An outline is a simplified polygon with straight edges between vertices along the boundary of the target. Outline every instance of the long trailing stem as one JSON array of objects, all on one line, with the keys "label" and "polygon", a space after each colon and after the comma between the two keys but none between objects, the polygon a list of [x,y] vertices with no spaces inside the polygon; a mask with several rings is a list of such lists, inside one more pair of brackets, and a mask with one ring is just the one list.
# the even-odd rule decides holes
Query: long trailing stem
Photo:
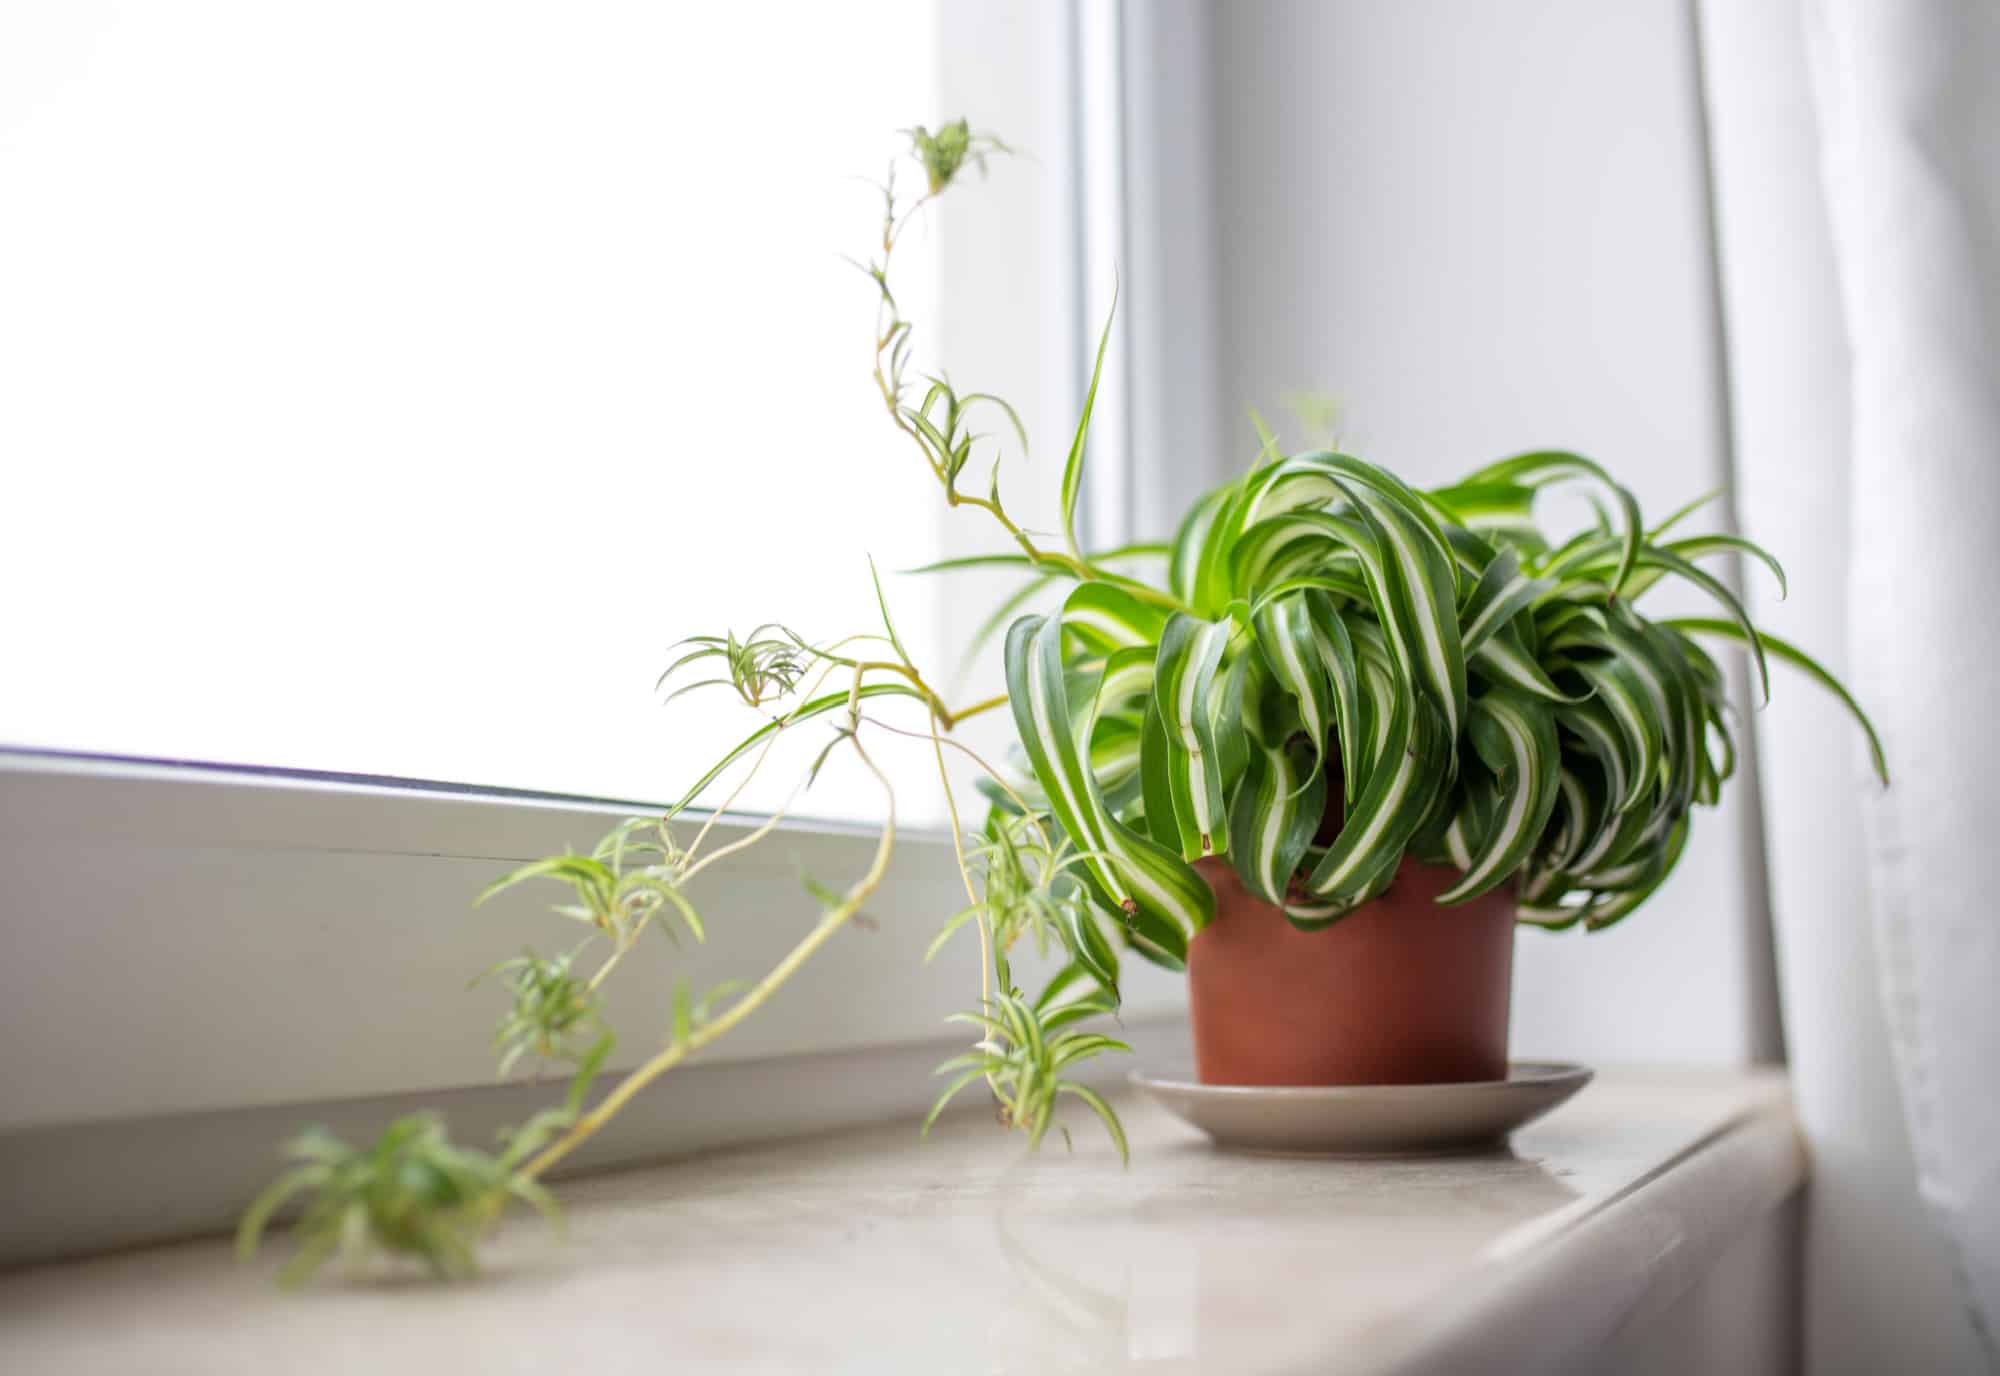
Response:
[{"label": "long trailing stem", "polygon": [[857,738],[849,738],[854,751],[882,786],[887,811],[871,867],[767,975],[720,1015],[671,1044],[632,1072],[595,1107],[522,1168],[521,1177],[534,1181],[596,1133],[641,1090],[728,1032],[758,1009],[856,914],[885,877],[894,845],[896,818],[894,791],[888,779]]},{"label": "long trailing stem", "polygon": [[[650,823],[660,834],[646,861],[627,867],[627,821],[587,856],[566,852],[526,864],[489,886],[482,898],[530,879],[554,879],[573,886],[577,902],[557,910],[612,937],[612,949],[585,983],[570,976],[568,956],[545,962],[529,952],[508,965],[519,970],[515,1009],[501,1025],[502,1073],[525,1046],[576,1064],[567,1098],[510,1133],[506,1149],[492,1156],[450,1145],[438,1120],[418,1114],[390,1126],[376,1145],[357,1154],[330,1138],[304,1138],[294,1148],[316,1162],[333,1154],[356,1163],[351,1187],[312,1164],[283,1175],[245,1214],[239,1245],[251,1249],[275,1210],[293,1194],[312,1189],[320,1198],[303,1222],[309,1237],[287,1272],[303,1277],[335,1247],[409,1250],[406,1238],[369,1212],[364,1234],[338,1186],[371,1211],[388,1198],[395,1219],[422,1218],[427,1259],[449,1273],[474,1271],[473,1241],[511,1196],[553,1213],[554,1201],[537,1181],[613,1120],[637,1094],[750,1019],[854,917],[884,882],[897,837],[894,787],[861,740],[863,724],[930,741],[949,812],[954,853],[980,941],[980,1011],[957,1018],[986,1029],[973,1050],[943,1068],[960,1072],[930,1113],[933,1121],[960,1088],[984,1078],[1008,1123],[1040,1142],[1060,1094],[1077,1096],[1097,1114],[1124,1152],[1116,1116],[1094,1092],[1064,1076],[1065,1066],[1123,1043],[1067,1025],[1116,1004],[1072,1000],[1061,1023],[1042,1030],[1043,1009],[1012,988],[1005,954],[1027,924],[1046,936],[1049,894],[1024,898],[1012,832],[989,840],[1007,859],[988,862],[984,895],[972,874],[966,835],[943,751],[956,748],[992,777],[1032,826],[1048,859],[1036,885],[1051,886],[1064,865],[1041,817],[985,758],[948,734],[961,723],[1009,704],[1003,692],[954,708],[923,676],[897,636],[877,579],[884,634],[854,635],[816,647],[774,623],[738,636],[698,636],[662,679],[695,662],[721,661],[727,672],[679,690],[725,684],[766,716],[768,735],[719,807],[711,809],[686,849],[669,834],[669,825],[707,782],[740,758],[739,746],[681,803]],[[840,895],[806,882],[823,903],[819,920],[764,976],[711,1017],[733,980],[695,999],[677,985],[670,1038],[585,1112],[584,1100],[615,1040],[599,1018],[599,990],[655,918],[670,931],[674,913],[697,940],[704,927],[683,889],[707,867],[770,837],[831,751],[846,743],[880,785],[886,809],[871,863]],[[912,326],[900,317],[887,276],[898,240],[966,163],[1005,146],[970,131],[962,119],[938,134],[909,130],[929,177],[929,190],[899,214],[891,182],[886,192],[880,261],[866,269],[880,288],[873,378],[892,423],[918,445],[950,504],[988,511],[1035,568],[1114,584],[1142,599],[1179,610],[1178,599],[1094,566],[1080,550],[1046,551],[1001,508],[997,484],[990,499],[960,493],[955,484],[975,442],[959,424],[966,406],[983,402],[1014,413],[996,396],[955,394],[941,381],[932,386],[950,409],[947,443],[927,414],[933,403],[906,409],[902,373]],[[838,697],[820,695],[830,676],[848,671],[844,727],[777,810],[727,845],[704,851],[715,827],[769,761],[778,739],[809,717],[837,709]],[[490,1176],[485,1192],[469,1203],[445,1205],[410,1192],[405,1161],[435,1158]],[[926,732],[909,731],[862,713],[865,696],[888,689],[887,679],[927,708]],[[571,1038],[592,1028],[598,1039],[586,1050]],[[788,697],[797,704],[783,713],[764,706]]]},{"label": "long trailing stem", "polygon": [[[902,365],[912,323],[902,318],[889,282],[894,253],[907,226],[940,195],[936,184],[899,215],[895,204],[893,172],[885,187],[881,258],[867,271],[880,292],[874,341],[873,380],[890,420],[919,450],[929,471],[942,485],[948,507],[971,507],[988,513],[1036,569],[1058,571],[1079,581],[1110,581],[1137,599],[1174,611],[1189,610],[1178,597],[1135,580],[1111,577],[1078,555],[1044,548],[1008,514],[996,497],[982,497],[959,490],[954,471],[937,455],[904,410]],[[955,718],[945,713],[947,727]]]},{"label": "long trailing stem", "polygon": [[[697,855],[704,841],[716,823],[732,806],[758,772],[783,734],[788,719],[780,716],[777,720],[779,726],[759,751],[750,768],[731,790],[720,805],[710,810],[687,852],[690,862]],[[828,667],[798,699],[803,702],[811,700],[839,665],[834,663]]]},{"label": "long trailing stem", "polygon": [[[963,828],[943,751],[943,742],[938,717],[934,713],[929,720],[929,733],[940,782],[946,802],[955,860],[978,931],[981,971],[981,1006],[985,1007],[991,998],[995,971],[994,951],[995,939],[973,882],[964,849]],[[1004,1099],[1003,1089],[990,1071],[984,1078],[996,1100]]]},{"label": "long trailing stem", "polygon": [[753,831],[723,846],[689,866],[681,875],[680,880],[684,885],[714,862],[759,843],[784,821],[803,786],[802,780],[783,804],[775,810]]},{"label": "long trailing stem", "polygon": [[631,942],[619,944],[599,966],[586,985],[587,991],[594,993],[621,962],[626,953],[631,949]]},{"label": "long trailing stem", "polygon": [[936,718],[944,730],[949,731],[969,719],[1007,705],[1009,698],[1005,693],[996,694],[956,710],[949,708],[942,697],[914,667],[899,662],[878,660],[862,661],[839,660],[838,663],[849,664],[860,670],[890,672],[901,676],[924,700],[932,716]]},{"label": "long trailing stem", "polygon": [[[1054,846],[1053,840],[1042,824],[1039,815],[1001,773],[978,753],[960,741],[950,737],[938,736],[936,740],[939,745],[957,750],[965,755],[984,772],[1030,822],[1043,846],[1052,850]],[[864,720],[882,730],[914,739],[925,739],[925,733],[914,732],[871,716],[865,716]]]}]

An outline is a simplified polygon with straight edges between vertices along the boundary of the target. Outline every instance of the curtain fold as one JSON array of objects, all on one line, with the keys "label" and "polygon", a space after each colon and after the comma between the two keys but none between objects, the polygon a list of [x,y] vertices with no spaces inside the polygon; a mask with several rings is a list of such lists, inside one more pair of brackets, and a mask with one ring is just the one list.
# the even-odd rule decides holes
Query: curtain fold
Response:
[{"label": "curtain fold", "polygon": [[1989,876],[2000,820],[2000,658],[1995,629],[2000,590],[2000,5],[1981,0],[1814,0],[1805,13],[1826,198],[1851,358],[1850,665],[1853,685],[1882,728],[1895,783],[1863,804],[1869,883],[1882,997],[1922,1196],[1940,1225],[1989,1365],[2000,1360],[2000,930]]},{"label": "curtain fold", "polygon": [[2000,1208],[1994,1196],[2000,1075],[2000,921],[1980,882],[1996,831],[1996,624],[2000,624],[2000,434],[1995,295],[2000,62],[1993,31],[2000,5],[1844,0],[1698,0],[1738,506],[1747,533],[1778,551],[1794,577],[1787,602],[1752,577],[1748,589],[1759,623],[1812,649],[1854,686],[1886,735],[1895,786],[1885,793],[1868,781],[1862,752],[1836,704],[1783,675],[1774,685],[1777,709],[1755,720],[1780,988],[1795,1098],[1815,1158],[1805,1229],[1802,1339],[1808,1372],[1965,1371],[1991,1366]]}]

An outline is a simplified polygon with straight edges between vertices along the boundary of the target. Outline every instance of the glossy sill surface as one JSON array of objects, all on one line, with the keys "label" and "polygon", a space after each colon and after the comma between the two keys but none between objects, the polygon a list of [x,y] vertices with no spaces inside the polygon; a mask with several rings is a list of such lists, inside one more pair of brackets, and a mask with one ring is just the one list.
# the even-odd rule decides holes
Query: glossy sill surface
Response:
[{"label": "glossy sill surface", "polygon": [[14,1372],[504,1370],[943,1372],[1445,1371],[1474,1369],[1503,1342],[1522,1361],[1574,1356],[1688,1284],[1743,1226],[1797,1188],[1805,1168],[1782,1078],[1768,1074],[1611,1074],[1515,1138],[1511,1152],[1385,1161],[1297,1160],[1228,1155],[1136,1094],[1119,1100],[1134,1141],[1129,1171],[1089,1121],[1076,1121],[1073,1154],[1054,1136],[1036,1160],[977,1113],[944,1121],[926,1144],[904,1122],[569,1182],[566,1244],[523,1216],[496,1237],[482,1281],[439,1287],[401,1270],[284,1295],[271,1286],[268,1267],[238,1268],[218,1240],[0,1274],[0,1367]]}]

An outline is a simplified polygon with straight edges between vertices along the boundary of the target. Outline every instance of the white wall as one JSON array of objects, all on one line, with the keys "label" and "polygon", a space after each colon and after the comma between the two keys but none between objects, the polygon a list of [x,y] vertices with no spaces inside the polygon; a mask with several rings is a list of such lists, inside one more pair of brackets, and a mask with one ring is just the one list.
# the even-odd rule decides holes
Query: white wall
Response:
[{"label": "white wall", "polygon": [[[1314,389],[1343,402],[1342,446],[1424,483],[1445,480],[1487,460],[1534,447],[1573,447],[1613,466],[1657,515],[1725,480],[1727,432],[1719,374],[1698,90],[1690,13],[1680,0],[1610,5],[1584,0],[1503,5],[1457,0],[1392,5],[1341,3],[1243,3],[1213,9],[1222,403],[1232,421],[1252,402],[1277,421],[1286,391]],[[1649,908],[1607,935],[1522,933],[1516,989],[1516,1054],[1593,1060],[1734,1063],[1775,1052],[1752,780],[1741,780],[1725,808],[1700,817],[1680,872]],[[1787,682],[1777,710],[1792,710],[1806,694]],[[1235,464],[1255,447],[1244,441],[1226,451]]]}]

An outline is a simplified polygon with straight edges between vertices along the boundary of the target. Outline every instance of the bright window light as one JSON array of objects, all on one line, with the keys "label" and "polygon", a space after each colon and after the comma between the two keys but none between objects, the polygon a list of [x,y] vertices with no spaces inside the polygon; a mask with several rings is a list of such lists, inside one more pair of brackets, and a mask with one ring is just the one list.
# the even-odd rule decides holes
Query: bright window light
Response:
[{"label": "bright window light", "polygon": [[[108,4],[31,0],[0,12],[0,562],[7,607],[0,742],[22,746],[375,775],[664,801],[754,719],[696,696],[663,713],[653,687],[675,637],[781,619],[817,636],[861,628],[874,611],[862,550],[894,569],[941,553],[940,499],[890,432],[868,385],[871,286],[837,255],[868,252],[896,130],[937,110],[933,4],[495,3],[489,0]],[[902,579],[895,606],[913,650],[940,658],[943,586]],[[934,227],[900,253],[905,314],[931,318],[939,247]],[[879,802],[852,770],[814,789],[807,812],[858,817]],[[775,774],[738,801],[770,808],[791,789]]]}]

